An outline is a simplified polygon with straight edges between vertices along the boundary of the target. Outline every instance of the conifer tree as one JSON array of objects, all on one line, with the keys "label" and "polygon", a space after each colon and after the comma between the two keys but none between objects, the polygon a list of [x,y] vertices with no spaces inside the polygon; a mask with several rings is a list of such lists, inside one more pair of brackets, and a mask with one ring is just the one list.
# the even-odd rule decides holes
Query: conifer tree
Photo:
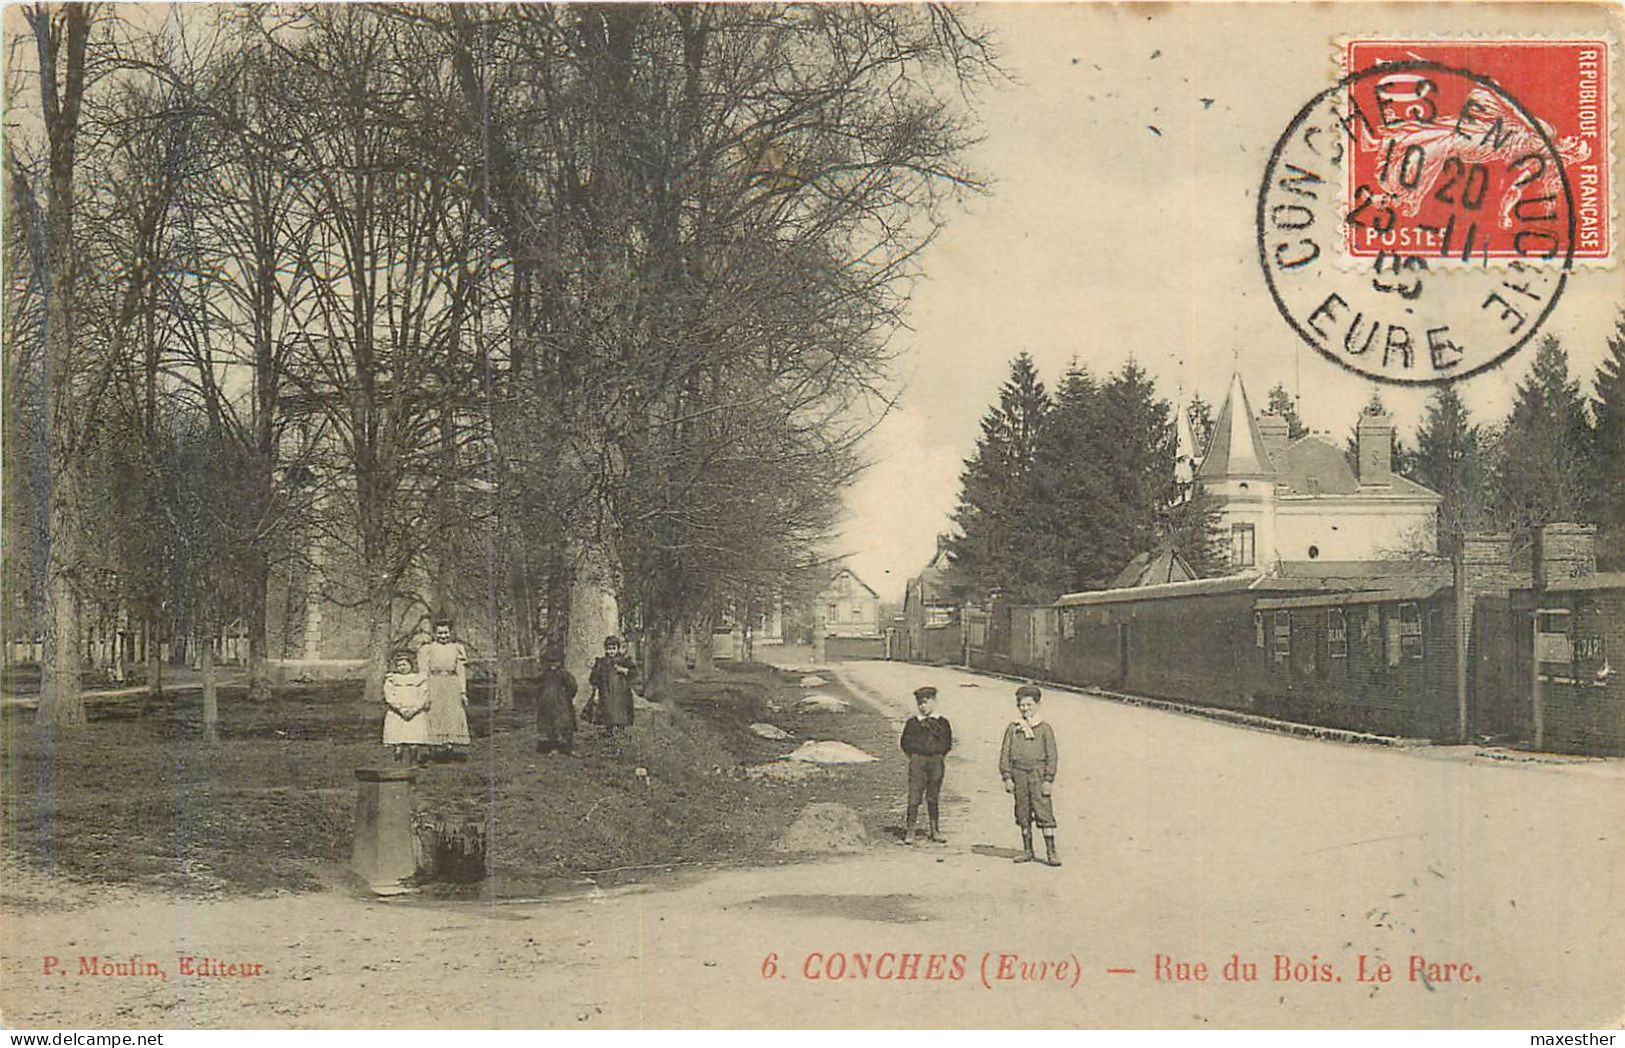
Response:
[{"label": "conifer tree", "polygon": [[1474,425],[1455,385],[1438,386],[1427,405],[1427,413],[1418,431],[1411,477],[1443,497],[1438,512],[1438,544],[1440,553],[1446,555],[1454,552],[1456,539],[1460,533],[1489,527],[1486,482],[1485,440],[1481,427]]},{"label": "conifer tree", "polygon": [[1214,411],[1212,405],[1199,395],[1194,395],[1186,408],[1187,420],[1190,426],[1196,454],[1200,456],[1204,454],[1211,435],[1214,423]]},{"label": "conifer tree", "polygon": [[1057,593],[1078,591],[1097,584],[1121,566],[1105,561],[1101,540],[1104,524],[1100,493],[1108,486],[1103,466],[1106,437],[1101,424],[1102,390],[1087,369],[1074,362],[1062,380],[1041,435],[1037,452],[1036,498],[1042,509],[1034,555],[1040,563],[1041,575]]},{"label": "conifer tree", "polygon": [[1155,385],[1145,371],[1131,361],[1112,377],[1102,391],[1102,432],[1110,436],[1103,441],[1102,461],[1109,480],[1101,495],[1106,526],[1100,539],[1104,560],[1118,570],[1136,554],[1153,549],[1167,538],[1168,522],[1165,512],[1176,503],[1179,494],[1175,478],[1177,435],[1171,404],[1157,397]]},{"label": "conifer tree", "polygon": [[1593,435],[1578,381],[1570,377],[1567,354],[1555,336],[1547,335],[1538,347],[1528,376],[1518,387],[1513,409],[1506,423],[1498,456],[1495,496],[1499,512],[1508,525],[1519,530],[1552,522],[1592,520],[1593,485],[1596,476]]},{"label": "conifer tree", "polygon": [[1595,394],[1592,405],[1595,422],[1594,448],[1597,477],[1595,509],[1599,525],[1598,552],[1600,566],[1607,570],[1625,569],[1625,308],[1617,316],[1614,330],[1608,340],[1608,352],[1594,380]]},{"label": "conifer tree", "polygon": [[1011,363],[1010,377],[1001,388],[998,403],[984,415],[976,450],[962,472],[960,501],[953,517],[957,532],[948,542],[957,586],[978,597],[1000,588],[1016,600],[1042,600],[1055,583],[1043,579],[1030,548],[1035,523],[1039,518],[1035,487],[1038,439],[1052,404],[1030,356],[1021,352]]}]

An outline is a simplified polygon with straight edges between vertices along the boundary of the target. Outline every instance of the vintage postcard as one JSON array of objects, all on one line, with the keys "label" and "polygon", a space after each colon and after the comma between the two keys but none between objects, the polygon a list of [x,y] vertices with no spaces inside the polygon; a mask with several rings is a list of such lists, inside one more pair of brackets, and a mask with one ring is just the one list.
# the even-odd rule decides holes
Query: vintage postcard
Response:
[{"label": "vintage postcard", "polygon": [[1625,285],[1619,260],[1622,9],[1617,4],[1080,4],[30,4],[4,8],[3,659],[0,679],[0,1019],[10,1031],[879,1028],[1508,1029],[1608,1043],[1625,1020]]}]

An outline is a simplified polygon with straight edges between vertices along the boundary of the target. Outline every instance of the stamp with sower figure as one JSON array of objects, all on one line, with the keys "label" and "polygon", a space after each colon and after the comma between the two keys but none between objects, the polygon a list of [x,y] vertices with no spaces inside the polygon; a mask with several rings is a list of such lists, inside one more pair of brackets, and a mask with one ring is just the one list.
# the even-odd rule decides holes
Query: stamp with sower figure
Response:
[{"label": "stamp with sower figure", "polygon": [[1557,304],[1574,263],[1611,264],[1614,234],[1610,96],[1611,50],[1607,40],[1360,40],[1342,45],[1345,76],[1302,108],[1276,143],[1260,189],[1257,215],[1259,255],[1268,286],[1284,318],[1303,340],[1344,367],[1382,381],[1413,384],[1455,380],[1497,364],[1528,343]]}]

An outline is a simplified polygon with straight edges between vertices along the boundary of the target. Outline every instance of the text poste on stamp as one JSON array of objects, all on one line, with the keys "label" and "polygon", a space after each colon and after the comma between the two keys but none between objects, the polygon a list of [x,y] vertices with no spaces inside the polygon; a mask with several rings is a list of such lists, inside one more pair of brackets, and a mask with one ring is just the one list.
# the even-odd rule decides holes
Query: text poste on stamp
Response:
[{"label": "text poste on stamp", "polygon": [[[1608,56],[1607,42],[1574,43],[1565,55],[1574,82],[1555,126],[1495,77],[1458,64],[1414,56],[1407,42],[1350,45],[1350,72],[1299,110],[1273,149],[1259,193],[1257,220],[1259,258],[1271,293],[1283,317],[1302,339],[1336,363],[1380,381],[1413,384],[1455,380],[1495,365],[1528,343],[1557,304],[1586,232],[1587,258],[1606,260],[1612,237],[1608,207],[1590,204],[1583,227],[1574,186],[1581,178],[1611,180],[1605,103],[1582,103],[1579,81],[1590,53]],[[1452,62],[1494,58],[1498,73],[1518,72],[1506,44],[1439,52]],[[1550,103],[1555,90],[1543,80],[1537,98]]]}]

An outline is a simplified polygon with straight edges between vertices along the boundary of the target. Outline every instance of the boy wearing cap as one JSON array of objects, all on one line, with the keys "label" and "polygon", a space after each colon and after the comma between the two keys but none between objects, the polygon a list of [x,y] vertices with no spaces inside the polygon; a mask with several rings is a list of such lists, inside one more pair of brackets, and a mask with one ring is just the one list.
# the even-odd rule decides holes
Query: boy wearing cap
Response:
[{"label": "boy wearing cap", "polygon": [[938,843],[946,843],[939,830],[939,798],[945,770],[945,757],[953,745],[951,726],[947,719],[935,713],[937,689],[925,685],[914,692],[918,713],[906,722],[901,737],[901,748],[909,759],[907,816],[903,844],[914,844],[915,826],[921,801],[925,800],[930,824],[929,840]]},{"label": "boy wearing cap", "polygon": [[1055,821],[1051,799],[1052,785],[1058,766],[1058,752],[1053,728],[1043,721],[1039,708],[1042,692],[1035,686],[1028,684],[1016,689],[1016,704],[1020,717],[1007,727],[1000,752],[999,767],[1005,790],[1014,796],[1016,822],[1022,833],[1023,852],[1013,860],[1018,863],[1034,862],[1032,826],[1035,821],[1045,839],[1047,866],[1061,866],[1055,842]]}]

